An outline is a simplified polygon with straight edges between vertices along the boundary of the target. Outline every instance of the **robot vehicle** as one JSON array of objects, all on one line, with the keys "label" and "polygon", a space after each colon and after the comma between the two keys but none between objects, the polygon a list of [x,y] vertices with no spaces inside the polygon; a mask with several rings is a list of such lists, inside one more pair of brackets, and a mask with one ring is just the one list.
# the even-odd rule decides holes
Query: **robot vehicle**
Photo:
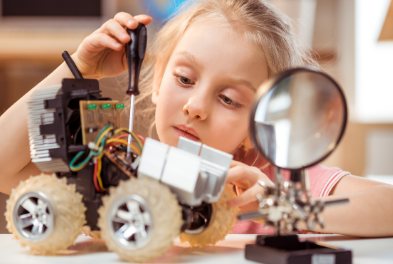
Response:
[{"label": "robot vehicle", "polygon": [[[187,241],[193,246],[204,246],[222,240],[232,229],[236,221],[237,210],[227,206],[226,201],[234,196],[232,189],[225,185],[226,177],[232,158],[229,154],[181,137],[177,148],[135,134],[128,129],[122,128],[120,114],[125,108],[124,104],[102,97],[97,80],[83,79],[70,58],[66,57],[68,64],[76,79],[64,79],[61,84],[34,91],[28,103],[28,128],[32,161],[43,173],[54,173],[36,176],[22,182],[14,189],[7,203],[6,217],[8,230],[35,254],[53,254],[70,246],[82,232],[104,240],[109,250],[115,251],[123,260],[134,262],[143,262],[157,257],[165,253],[179,234],[181,241]],[[136,30],[130,31],[133,40],[126,46],[130,72],[130,86],[128,94],[137,96],[138,77],[146,46],[146,28],[141,24]]]}]

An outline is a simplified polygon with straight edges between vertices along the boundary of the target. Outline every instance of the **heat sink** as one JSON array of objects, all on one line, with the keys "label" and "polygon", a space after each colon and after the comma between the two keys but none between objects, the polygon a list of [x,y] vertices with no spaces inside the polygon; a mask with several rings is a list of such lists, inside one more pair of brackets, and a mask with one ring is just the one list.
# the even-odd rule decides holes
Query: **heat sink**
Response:
[{"label": "heat sink", "polygon": [[33,92],[27,104],[28,134],[29,134],[30,150],[32,160],[41,171],[46,172],[69,172],[69,166],[60,158],[52,158],[51,155],[50,150],[59,149],[60,147],[57,142],[55,134],[48,134],[42,135],[40,129],[40,125],[49,125],[54,123],[55,119],[56,108],[45,108],[45,101],[48,100],[55,99],[57,94],[62,91],[61,90],[62,85],[54,85],[43,89],[39,89]]}]

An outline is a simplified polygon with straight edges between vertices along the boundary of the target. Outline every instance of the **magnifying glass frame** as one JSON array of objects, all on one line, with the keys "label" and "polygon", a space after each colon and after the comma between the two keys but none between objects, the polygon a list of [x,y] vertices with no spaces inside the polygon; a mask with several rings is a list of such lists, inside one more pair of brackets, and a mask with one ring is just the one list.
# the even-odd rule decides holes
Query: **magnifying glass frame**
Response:
[{"label": "magnifying glass frame", "polygon": [[[250,119],[250,136],[254,145],[260,154],[264,156],[267,161],[281,169],[285,169],[293,171],[297,170],[301,170],[310,167],[319,163],[325,159],[335,150],[342,138],[346,128],[348,112],[346,100],[342,89],[338,83],[329,75],[314,68],[308,67],[303,67],[299,68],[295,68],[287,70],[276,75],[272,77],[260,86],[255,97],[251,110]],[[338,137],[333,148],[320,158],[310,163],[297,168],[291,168],[278,166],[275,162],[268,157],[264,155],[264,150],[261,145],[260,145],[256,135],[256,131],[255,116],[259,103],[261,99],[269,90],[274,88],[278,83],[284,79],[289,77],[300,72],[309,72],[314,74],[318,74],[323,76],[333,83],[336,87],[343,100],[343,108],[344,114],[341,132]]]}]

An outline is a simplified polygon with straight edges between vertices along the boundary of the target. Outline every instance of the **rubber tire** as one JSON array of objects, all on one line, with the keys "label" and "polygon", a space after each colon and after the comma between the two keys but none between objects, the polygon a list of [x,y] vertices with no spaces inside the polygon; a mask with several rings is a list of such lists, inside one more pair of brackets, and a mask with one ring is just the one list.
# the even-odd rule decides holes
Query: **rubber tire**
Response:
[{"label": "rubber tire", "polygon": [[[119,186],[110,188],[110,195],[103,198],[103,205],[99,210],[99,216],[98,225],[101,230],[101,235],[105,242],[109,250],[116,252],[123,260],[130,262],[142,262],[159,257],[167,251],[173,244],[173,240],[180,232],[183,220],[180,206],[175,195],[171,192],[169,188],[155,180],[146,178],[138,179],[132,178],[129,180],[120,182]],[[108,217],[114,203],[123,197],[131,194],[139,196],[144,199],[152,215],[153,228],[150,241],[143,247],[136,250],[131,250],[123,246],[119,243],[110,235],[109,230],[111,224]]]},{"label": "rubber tire", "polygon": [[224,188],[219,200],[212,204],[212,213],[208,227],[200,233],[195,235],[188,234],[184,232],[180,234],[180,238],[181,242],[187,242],[193,247],[203,247],[209,245],[215,245],[219,241],[225,239],[225,236],[233,230],[233,228],[237,221],[238,208],[229,207],[226,202],[236,197],[231,185],[227,184]]},{"label": "rubber tire", "polygon": [[85,236],[89,236],[93,238],[94,240],[98,240],[102,238],[101,235],[101,231],[99,230],[91,230],[91,227],[87,225],[85,225],[84,227],[83,225],[82,231]]},{"label": "rubber tire", "polygon": [[[12,192],[6,203],[6,211],[5,215],[7,223],[7,230],[12,233],[15,240],[20,240],[22,247],[28,246],[33,254],[46,255],[52,255],[60,250],[64,250],[74,243],[77,236],[81,234],[83,225],[86,222],[84,213],[86,209],[82,201],[82,195],[75,191],[75,185],[67,185],[65,178],[59,179],[54,175],[50,176],[43,174],[37,176],[31,177],[27,180],[20,183]],[[38,242],[34,242],[27,240],[19,233],[15,227],[13,216],[14,207],[18,199],[24,194],[35,191],[40,192],[46,196],[52,207],[54,212],[54,225],[51,234],[43,240]]]}]

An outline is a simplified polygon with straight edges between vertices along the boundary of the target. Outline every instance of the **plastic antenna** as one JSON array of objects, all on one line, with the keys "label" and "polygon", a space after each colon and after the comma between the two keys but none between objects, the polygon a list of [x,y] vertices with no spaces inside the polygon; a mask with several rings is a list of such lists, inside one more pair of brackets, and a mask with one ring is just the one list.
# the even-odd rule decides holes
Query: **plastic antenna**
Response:
[{"label": "plastic antenna", "polygon": [[71,72],[75,78],[76,79],[83,79],[83,77],[75,64],[71,57],[67,51],[64,51],[62,54],[62,56],[64,60],[69,68]]},{"label": "plastic antenna", "polygon": [[[138,87],[140,71],[143,60],[145,56],[147,41],[147,31],[145,25],[139,23],[138,27],[132,30],[128,29],[127,30],[131,38],[130,42],[126,44],[126,52],[129,74],[129,86],[127,92],[127,94],[131,96],[130,111],[129,127],[129,131],[133,132],[134,106],[135,96],[139,95],[139,91]],[[131,156],[131,149],[129,146],[132,142],[132,138],[130,134],[128,137],[127,160],[130,160]]]}]

